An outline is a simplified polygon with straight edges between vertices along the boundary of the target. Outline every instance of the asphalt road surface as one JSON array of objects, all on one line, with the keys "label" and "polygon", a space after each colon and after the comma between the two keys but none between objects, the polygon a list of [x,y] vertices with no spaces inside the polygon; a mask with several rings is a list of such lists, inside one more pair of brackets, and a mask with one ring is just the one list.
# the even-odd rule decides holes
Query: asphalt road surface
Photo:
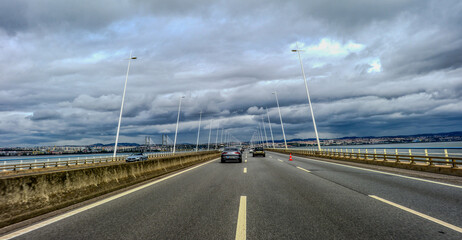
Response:
[{"label": "asphalt road surface", "polygon": [[462,239],[462,186],[447,184],[348,166],[293,156],[293,161],[288,161],[288,155],[267,152],[265,157],[252,157],[249,153],[244,154],[243,163],[220,163],[218,159],[188,170],[148,184],[80,209],[29,227],[4,238],[14,236],[18,239],[213,239],[417,239]]}]

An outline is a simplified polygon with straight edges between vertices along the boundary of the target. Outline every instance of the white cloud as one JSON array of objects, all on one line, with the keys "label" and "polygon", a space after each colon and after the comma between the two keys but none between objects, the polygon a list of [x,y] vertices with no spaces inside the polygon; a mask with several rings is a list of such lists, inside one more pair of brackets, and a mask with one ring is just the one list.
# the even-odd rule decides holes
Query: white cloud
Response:
[{"label": "white cloud", "polygon": [[376,59],[370,63],[370,68],[366,71],[369,73],[374,73],[381,72],[382,70],[382,66],[380,60],[381,59]]},{"label": "white cloud", "polygon": [[362,44],[351,41],[344,44],[340,42],[333,39],[327,38],[323,38],[318,44],[314,45],[310,45],[306,47],[300,47],[305,50],[307,55],[311,57],[331,58],[334,57],[344,57],[351,53],[357,53],[363,50],[366,46]]}]

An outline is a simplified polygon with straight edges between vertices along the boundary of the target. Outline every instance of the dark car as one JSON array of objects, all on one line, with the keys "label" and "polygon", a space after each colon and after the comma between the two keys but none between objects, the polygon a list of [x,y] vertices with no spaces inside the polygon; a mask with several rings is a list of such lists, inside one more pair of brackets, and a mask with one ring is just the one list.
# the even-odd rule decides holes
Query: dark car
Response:
[{"label": "dark car", "polygon": [[136,153],[131,155],[126,158],[126,162],[130,162],[143,161],[148,159],[148,157],[142,153]]},{"label": "dark car", "polygon": [[223,163],[229,160],[238,161],[240,164],[242,161],[242,155],[240,151],[240,149],[231,147],[225,147],[221,155],[221,162]]},{"label": "dark car", "polygon": [[265,157],[266,155],[263,147],[256,147],[253,152],[253,157],[257,156],[261,156]]}]

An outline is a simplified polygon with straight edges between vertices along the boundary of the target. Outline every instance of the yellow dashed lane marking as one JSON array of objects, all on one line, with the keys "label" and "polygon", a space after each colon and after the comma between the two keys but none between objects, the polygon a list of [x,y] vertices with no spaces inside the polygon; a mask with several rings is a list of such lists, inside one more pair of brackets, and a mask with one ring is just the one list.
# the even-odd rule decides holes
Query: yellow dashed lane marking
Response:
[{"label": "yellow dashed lane marking", "polygon": [[236,235],[235,239],[238,240],[245,240],[246,238],[246,196],[241,196],[240,198],[240,202],[238,216],[237,226],[236,231]]}]

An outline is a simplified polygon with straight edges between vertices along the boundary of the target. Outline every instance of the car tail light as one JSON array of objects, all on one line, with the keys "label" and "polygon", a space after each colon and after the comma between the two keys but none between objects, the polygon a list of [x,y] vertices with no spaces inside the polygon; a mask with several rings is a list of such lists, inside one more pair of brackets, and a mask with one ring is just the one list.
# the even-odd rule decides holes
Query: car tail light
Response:
[{"label": "car tail light", "polygon": [[240,154],[240,152],[234,152],[234,154]]},{"label": "car tail light", "polygon": [[227,154],[227,152],[223,152],[222,155]]}]

